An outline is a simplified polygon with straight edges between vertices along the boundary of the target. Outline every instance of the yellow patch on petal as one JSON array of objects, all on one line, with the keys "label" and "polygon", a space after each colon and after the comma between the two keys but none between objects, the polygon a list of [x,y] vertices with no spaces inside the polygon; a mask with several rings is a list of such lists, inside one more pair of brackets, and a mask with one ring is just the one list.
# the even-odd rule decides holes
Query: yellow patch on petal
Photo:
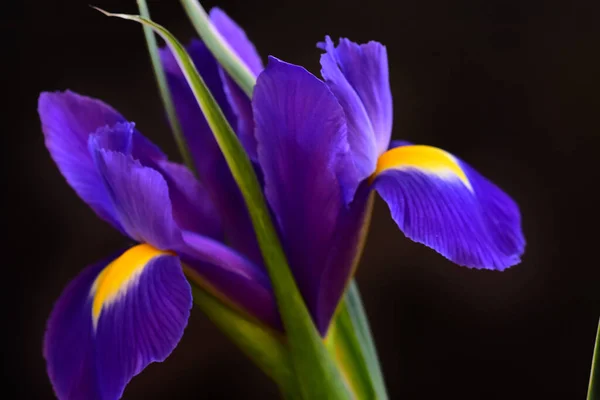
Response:
[{"label": "yellow patch on petal", "polygon": [[455,177],[459,179],[472,191],[472,187],[465,173],[452,155],[440,149],[434,147],[423,145],[411,145],[397,147],[387,151],[380,156],[377,163],[376,170],[369,180],[373,181],[381,172],[391,169],[417,169],[429,173],[434,174],[442,178]]},{"label": "yellow patch on petal", "polygon": [[92,316],[95,329],[96,327],[103,307],[108,306],[122,295],[126,293],[128,289],[139,277],[143,270],[154,257],[171,254],[171,253],[157,249],[147,244],[141,244],[129,249],[103,269],[94,282],[92,286],[90,294],[93,298],[92,311]]}]

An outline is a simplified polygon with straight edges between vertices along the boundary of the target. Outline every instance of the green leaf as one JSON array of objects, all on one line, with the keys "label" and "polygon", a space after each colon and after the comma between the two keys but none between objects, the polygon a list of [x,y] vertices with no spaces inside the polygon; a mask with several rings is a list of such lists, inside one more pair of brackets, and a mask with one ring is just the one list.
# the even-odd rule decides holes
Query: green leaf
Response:
[{"label": "green leaf", "polygon": [[598,400],[600,397],[600,320],[599,322],[597,330],[591,369],[590,373],[590,377],[588,389],[587,400]]},{"label": "green leaf", "polygon": [[256,79],[254,75],[245,64],[237,55],[228,43],[211,23],[208,15],[198,1],[194,0],[180,0],[193,25],[201,38],[211,52],[221,65],[247,95],[251,98]]},{"label": "green leaf", "polygon": [[299,389],[303,399],[348,399],[349,394],[336,365],[330,357],[301,296],[290,270],[273,224],[263,195],[252,165],[239,141],[195,67],[185,49],[170,32],[160,25],[138,16],[122,14],[114,14],[98,9],[106,15],[138,22],[149,26],[165,40],[172,51],[190,86],[238,185],[246,202],[269,275],[286,332],[290,354],[294,370],[300,382]]},{"label": "green leaf", "polygon": [[[167,84],[164,70],[159,56],[157,43],[155,35],[153,31],[150,27],[144,25],[143,28],[157,84],[163,105],[167,114],[168,120],[177,145],[180,153],[186,165],[191,171],[195,171],[193,161],[179,122],[170,92]],[[137,0],[138,7],[140,11],[141,16],[149,20],[150,18],[149,11],[145,0]]]}]

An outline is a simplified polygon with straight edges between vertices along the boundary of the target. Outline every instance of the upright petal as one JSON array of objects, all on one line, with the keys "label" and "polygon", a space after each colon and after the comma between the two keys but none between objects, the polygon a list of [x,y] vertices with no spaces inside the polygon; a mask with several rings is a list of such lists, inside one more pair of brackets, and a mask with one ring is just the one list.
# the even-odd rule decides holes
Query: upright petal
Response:
[{"label": "upright petal", "polygon": [[68,91],[64,92],[45,92],[40,95],[38,103],[38,111],[42,124],[46,145],[51,155],[64,177],[82,199],[102,218],[120,229],[119,224],[116,219],[110,198],[88,150],[88,136],[100,128],[125,122],[124,118],[115,110],[101,101]]},{"label": "upright petal", "polygon": [[223,236],[221,220],[208,192],[193,175],[188,168],[182,165],[164,160],[156,163],[152,166],[161,173],[165,180],[168,186],[173,209],[173,217],[178,226],[182,229],[188,230],[200,234],[219,240],[223,240]]},{"label": "upright petal", "polygon": [[457,264],[469,267],[502,270],[518,263],[524,250],[525,243],[520,224],[521,219],[518,207],[509,196],[466,164],[443,150],[423,145],[410,145],[393,148],[380,157],[373,185],[389,206],[392,217],[406,236],[415,241],[427,245]]},{"label": "upright petal", "polygon": [[344,186],[353,176],[343,110],[334,96],[324,83],[301,67],[286,63],[271,57],[268,66],[258,79],[253,98],[253,104],[259,160],[264,174],[266,197],[277,219],[286,253],[297,282],[313,316],[319,313],[318,295],[320,278],[327,263],[340,213],[345,209],[343,194]]},{"label": "upright petal", "polygon": [[189,230],[218,239],[222,239],[222,233],[220,221],[208,194],[189,170],[184,166],[180,164],[169,162],[159,148],[148,140],[136,130],[134,124],[127,122],[101,128],[89,137],[89,145],[91,153],[101,149],[108,151],[117,152],[135,159],[143,166],[157,170],[163,177],[167,184],[173,208],[173,216],[180,228]]},{"label": "upright petal", "polygon": [[94,141],[96,147],[130,155],[144,166],[149,166],[159,171],[167,181],[172,199],[176,221],[184,228],[219,239],[222,237],[221,227],[213,206],[205,191],[189,171],[182,166],[168,162],[164,153],[135,129],[135,124],[128,122],[115,110],[101,101],[68,91],[52,93],[42,93],[39,100],[39,111],[47,146],[63,175],[80,196],[85,201],[104,219],[110,222],[118,229],[125,233],[121,226],[110,196],[89,150],[89,140]]},{"label": "upright petal", "polygon": [[318,45],[326,51],[321,57],[322,75],[342,105],[347,116],[349,129],[348,134],[351,148],[354,153],[363,176],[367,177],[374,171],[377,157],[387,150],[391,136],[393,114],[386,48],[377,42],[370,42],[366,44],[359,45],[346,39],[341,39],[339,45],[335,46],[330,38],[326,37],[326,42]]},{"label": "upright petal", "polygon": [[[220,66],[219,67],[223,84],[224,90],[232,109],[237,118],[236,125],[236,131],[249,156],[253,161],[257,161],[256,146],[256,140],[254,134],[254,125],[251,102],[248,97]],[[225,12],[220,9],[215,7],[210,12],[211,21],[217,30],[231,47],[231,48],[254,75],[257,76],[264,68],[258,52],[241,27],[234,22]]]},{"label": "upright petal", "polygon": [[159,172],[151,168],[142,166],[140,162],[125,154],[96,147],[92,139],[90,146],[94,154],[97,165],[112,200],[117,217],[124,230],[130,237],[139,242],[148,243],[163,250],[169,250],[181,242],[180,230],[174,220],[172,212],[172,206],[166,181]]},{"label": "upright petal", "polygon": [[58,398],[72,400],[111,400],[120,398],[127,383],[150,363],[163,361],[175,348],[182,335],[188,319],[192,302],[191,291],[176,257],[166,254],[147,245],[139,245],[127,251],[117,258],[112,258],[87,268],[68,285],[55,305],[49,320],[44,340],[44,353],[51,382]]},{"label": "upright petal", "polygon": [[[210,195],[220,217],[225,237],[232,247],[244,254],[258,264],[262,264],[262,259],[244,200],[229,170],[228,166],[195,98],[171,52],[166,48],[161,50],[161,56],[179,120],[193,157],[196,168],[203,186]],[[236,126],[236,117],[230,106],[224,91],[217,62],[202,42],[194,39],[187,49],[201,75],[232,126]]]}]

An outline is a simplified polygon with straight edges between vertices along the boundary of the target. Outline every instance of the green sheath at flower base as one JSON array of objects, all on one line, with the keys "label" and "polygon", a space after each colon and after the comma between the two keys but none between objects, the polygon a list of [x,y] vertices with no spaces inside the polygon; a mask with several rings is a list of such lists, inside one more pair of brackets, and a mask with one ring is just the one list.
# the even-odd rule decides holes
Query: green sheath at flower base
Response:
[{"label": "green sheath at flower base", "polygon": [[269,214],[267,206],[251,163],[239,141],[195,67],[185,49],[170,32],[158,24],[138,16],[122,14],[114,14],[98,9],[106,15],[138,22],[149,26],[165,40],[173,53],[190,86],[241,191],[246,202],[273,287],[278,306],[285,328],[293,367],[300,383],[298,388],[303,399],[347,399],[351,396],[334,362],[331,358],[314,324],[296,285]]}]

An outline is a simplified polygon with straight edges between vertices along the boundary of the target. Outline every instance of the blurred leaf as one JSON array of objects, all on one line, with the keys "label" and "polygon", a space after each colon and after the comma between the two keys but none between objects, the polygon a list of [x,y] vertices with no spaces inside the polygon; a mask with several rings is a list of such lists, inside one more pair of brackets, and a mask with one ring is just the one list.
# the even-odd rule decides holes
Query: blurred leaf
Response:
[{"label": "blurred leaf", "polygon": [[593,356],[592,361],[589,384],[588,389],[587,400],[596,400],[600,399],[600,333],[600,320],[599,322],[597,330]]},{"label": "blurred leaf", "polygon": [[189,84],[242,193],[248,208],[268,272],[272,282],[278,307],[285,327],[292,364],[300,382],[298,386],[303,399],[348,399],[349,394],[335,363],[331,358],[314,324],[296,285],[272,222],[267,206],[251,162],[215,100],[202,79],[185,49],[174,36],[163,27],[142,17],[123,14],[114,14],[98,9],[105,15],[138,22],[149,26],[165,40],[173,53]]}]

